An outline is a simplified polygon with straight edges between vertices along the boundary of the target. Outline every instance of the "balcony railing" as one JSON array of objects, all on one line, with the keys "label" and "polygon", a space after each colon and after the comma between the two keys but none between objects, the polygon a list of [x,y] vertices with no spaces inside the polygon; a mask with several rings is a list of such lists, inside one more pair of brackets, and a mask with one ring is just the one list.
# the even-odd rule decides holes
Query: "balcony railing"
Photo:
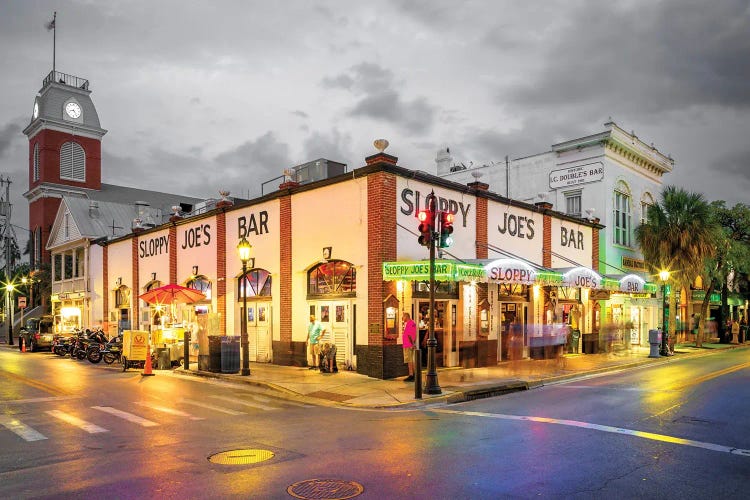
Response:
[{"label": "balcony railing", "polygon": [[43,88],[52,82],[61,83],[73,87],[85,90],[88,90],[89,85],[89,81],[85,79],[71,75],[56,71],[51,71],[43,81]]}]

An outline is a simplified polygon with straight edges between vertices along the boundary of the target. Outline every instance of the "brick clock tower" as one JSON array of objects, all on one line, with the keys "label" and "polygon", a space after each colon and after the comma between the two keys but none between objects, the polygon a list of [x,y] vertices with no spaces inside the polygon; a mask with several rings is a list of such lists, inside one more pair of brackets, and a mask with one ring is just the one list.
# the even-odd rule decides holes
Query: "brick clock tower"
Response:
[{"label": "brick clock tower", "polygon": [[31,244],[30,260],[32,269],[50,261],[50,254],[46,249],[47,241],[63,195],[74,195],[83,196],[88,191],[101,189],[101,140],[107,131],[101,128],[95,107],[91,99],[88,80],[52,70],[44,80],[42,87],[34,101],[31,121],[23,131],[29,141],[29,189],[24,195],[29,203],[29,221]]}]

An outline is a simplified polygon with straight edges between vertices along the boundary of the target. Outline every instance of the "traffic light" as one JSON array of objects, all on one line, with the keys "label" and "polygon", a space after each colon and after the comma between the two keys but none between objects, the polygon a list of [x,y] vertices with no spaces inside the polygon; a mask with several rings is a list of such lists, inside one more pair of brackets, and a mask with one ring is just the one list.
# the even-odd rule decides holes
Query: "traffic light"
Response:
[{"label": "traffic light", "polygon": [[450,247],[453,243],[453,239],[451,235],[453,231],[454,214],[445,210],[440,213],[440,229],[439,248],[445,248]]},{"label": "traffic light", "polygon": [[422,210],[418,212],[417,217],[419,221],[419,225],[418,229],[420,234],[418,241],[420,245],[429,247],[432,239],[432,233],[434,218],[432,212],[429,210]]}]

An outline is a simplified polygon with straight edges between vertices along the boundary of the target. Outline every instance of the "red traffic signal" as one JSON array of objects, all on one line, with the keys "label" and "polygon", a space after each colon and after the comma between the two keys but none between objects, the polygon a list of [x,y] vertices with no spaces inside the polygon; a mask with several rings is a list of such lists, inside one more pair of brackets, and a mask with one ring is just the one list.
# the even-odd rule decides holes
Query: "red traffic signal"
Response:
[{"label": "red traffic signal", "polygon": [[432,240],[432,231],[434,220],[434,216],[430,210],[422,210],[417,213],[417,217],[420,222],[418,228],[419,234],[418,241],[420,245],[429,247]]}]

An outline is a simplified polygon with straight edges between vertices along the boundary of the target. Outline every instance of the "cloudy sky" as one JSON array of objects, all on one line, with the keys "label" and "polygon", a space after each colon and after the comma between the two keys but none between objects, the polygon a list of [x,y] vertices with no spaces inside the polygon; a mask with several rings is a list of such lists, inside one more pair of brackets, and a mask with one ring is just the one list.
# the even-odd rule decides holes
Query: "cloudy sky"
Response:
[{"label": "cloudy sky", "polygon": [[481,1],[222,1],[42,1],[0,0],[0,90],[0,172],[12,179],[13,220],[20,240],[27,225],[28,147],[21,130],[30,122],[33,100],[52,64],[52,34],[43,27],[57,10],[57,70],[88,79],[103,128],[108,130],[102,149],[104,182],[202,197],[215,197],[222,187],[239,196],[259,196],[261,183],[281,174],[284,168],[322,157],[347,163],[350,169],[362,166],[375,138],[387,138],[401,166],[434,172],[436,150],[449,145],[456,161],[484,163],[546,151],[554,143],[602,131],[608,118],[675,159],[675,170],[665,181],[731,203],[748,202],[750,154],[750,8],[749,0],[655,0],[607,2],[597,0]]}]

